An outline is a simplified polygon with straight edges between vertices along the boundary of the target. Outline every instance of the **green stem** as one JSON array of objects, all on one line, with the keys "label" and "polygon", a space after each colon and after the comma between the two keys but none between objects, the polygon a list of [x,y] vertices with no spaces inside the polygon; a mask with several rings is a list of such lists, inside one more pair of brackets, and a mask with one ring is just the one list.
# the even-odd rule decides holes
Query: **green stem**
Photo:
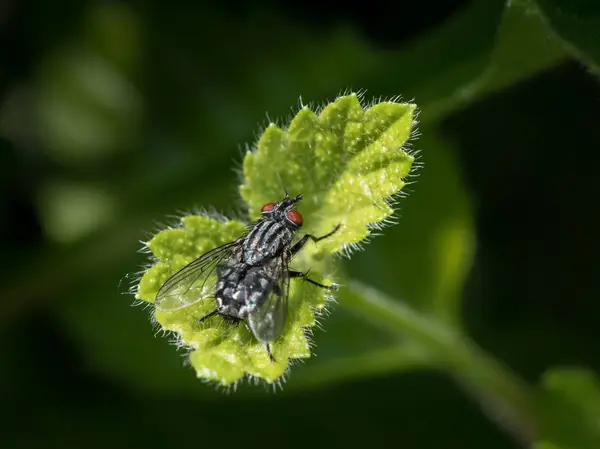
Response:
[{"label": "green stem", "polygon": [[290,384],[290,390],[317,387],[338,382],[395,372],[425,369],[432,369],[438,365],[438,361],[418,345],[404,344],[397,344],[371,351],[358,355],[336,358],[327,361],[306,366],[305,368],[294,373],[293,380]]},{"label": "green stem", "polygon": [[400,336],[407,337],[429,351],[440,362],[439,367],[445,370],[473,397],[488,414],[517,440],[525,446],[529,446],[535,439],[536,434],[532,395],[527,385],[506,367],[475,345],[468,337],[440,322],[429,318],[413,309],[401,301],[392,299],[380,292],[355,281],[351,281],[340,293],[340,301],[342,305]]}]

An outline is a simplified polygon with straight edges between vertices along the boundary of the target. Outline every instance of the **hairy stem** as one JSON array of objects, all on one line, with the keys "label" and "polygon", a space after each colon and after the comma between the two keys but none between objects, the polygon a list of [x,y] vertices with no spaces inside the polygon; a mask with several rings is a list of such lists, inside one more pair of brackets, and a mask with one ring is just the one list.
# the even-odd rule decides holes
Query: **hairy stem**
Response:
[{"label": "hairy stem", "polygon": [[440,368],[446,370],[480,405],[488,415],[515,438],[518,442],[527,447],[535,440],[536,430],[531,393],[527,385],[505,366],[476,346],[469,338],[457,331],[414,310],[401,301],[390,298],[378,291],[355,281],[350,281],[340,294],[340,303],[344,306],[388,329],[392,332],[409,339],[427,349],[439,363]]}]

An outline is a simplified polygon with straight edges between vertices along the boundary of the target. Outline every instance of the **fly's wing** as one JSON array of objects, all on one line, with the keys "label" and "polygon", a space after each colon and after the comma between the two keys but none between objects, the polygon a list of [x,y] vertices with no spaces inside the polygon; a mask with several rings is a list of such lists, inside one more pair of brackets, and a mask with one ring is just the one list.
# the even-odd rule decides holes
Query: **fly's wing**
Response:
[{"label": "fly's wing", "polygon": [[228,261],[241,251],[241,239],[232,242],[213,249],[204,254],[184,267],[168,279],[158,292],[154,303],[156,308],[161,311],[173,311],[190,306],[212,295],[212,289],[217,278],[215,271],[216,266]]},{"label": "fly's wing", "polygon": [[[251,285],[246,285],[250,292],[250,296],[255,296],[251,293],[263,293],[254,297],[255,308],[253,312],[249,313],[248,320],[251,329],[255,337],[260,341],[264,343],[268,343],[275,340],[281,333],[285,325],[287,317],[289,288],[288,264],[286,256],[283,255],[273,259],[260,270],[256,275],[259,283],[262,277],[263,281],[261,290],[258,290]],[[258,285],[256,279],[250,280],[246,279],[254,285]]]}]

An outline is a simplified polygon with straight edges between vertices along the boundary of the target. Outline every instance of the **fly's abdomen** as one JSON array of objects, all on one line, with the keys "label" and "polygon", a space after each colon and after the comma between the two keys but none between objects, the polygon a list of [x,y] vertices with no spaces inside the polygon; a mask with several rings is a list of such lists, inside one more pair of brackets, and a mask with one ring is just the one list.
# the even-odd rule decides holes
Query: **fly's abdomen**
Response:
[{"label": "fly's abdomen", "polygon": [[244,262],[250,265],[257,265],[266,259],[269,259],[281,253],[282,249],[290,245],[293,236],[292,231],[281,222],[268,220],[258,223],[248,235],[244,247]]},{"label": "fly's abdomen", "polygon": [[222,267],[219,271],[222,276],[216,286],[215,296],[218,306],[218,312],[223,316],[231,318],[243,319],[258,308],[265,297],[270,293],[273,286],[269,276],[262,267],[257,267],[249,268],[247,264],[239,264],[239,265],[228,267]]},{"label": "fly's abdomen", "polygon": [[247,293],[243,282],[243,278],[245,269],[244,264],[229,266],[222,266],[217,268],[219,279],[215,291],[215,297],[217,304],[219,314],[228,317],[242,319],[247,315],[246,307]]}]

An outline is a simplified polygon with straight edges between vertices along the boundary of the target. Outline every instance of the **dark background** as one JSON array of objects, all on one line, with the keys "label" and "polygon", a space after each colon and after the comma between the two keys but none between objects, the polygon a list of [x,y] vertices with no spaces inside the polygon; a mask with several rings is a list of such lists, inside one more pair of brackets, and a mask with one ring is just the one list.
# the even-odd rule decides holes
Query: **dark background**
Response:
[{"label": "dark background", "polygon": [[[293,112],[299,98],[318,104],[346,89],[367,89],[367,98],[400,94],[422,106],[424,137],[414,143],[423,153],[423,178],[441,151],[469,201],[476,238],[475,260],[464,285],[462,311],[468,331],[476,342],[534,384],[549,365],[575,364],[600,369],[597,278],[600,243],[597,209],[600,187],[596,173],[600,160],[600,86],[586,68],[566,57],[513,84],[481,96],[427,121],[427,108],[446,87],[434,77],[452,57],[462,70],[463,47],[413,68],[401,52],[471,4],[467,2],[385,4],[357,2],[339,4],[266,2],[178,5],[168,2],[38,2],[5,2],[1,8],[0,141],[0,247],[2,252],[0,334],[1,447],[239,447],[243,446],[328,447],[514,447],[514,443],[491,423],[452,381],[440,373],[410,371],[360,378],[295,386],[293,377],[284,391],[273,394],[258,386],[227,395],[200,383],[164,339],[154,338],[145,311],[133,307],[119,280],[145,262],[138,243],[177,210],[209,205],[226,212],[237,207],[235,167],[267,118],[283,120]],[[416,274],[393,271],[404,250],[393,237],[413,230],[401,221],[346,264],[352,274],[393,294],[406,294],[399,282]],[[326,323],[322,361],[335,358],[339,340],[342,356],[370,347],[374,332],[340,306]],[[502,2],[489,2],[477,9],[481,17],[480,39],[482,49],[490,39]],[[419,182],[401,212],[406,219],[422,210],[435,217],[438,204],[418,201]],[[427,147],[428,131],[448,146],[442,150]],[[426,179],[434,191],[446,188],[440,178]],[[425,72],[434,87],[418,87]]]}]

